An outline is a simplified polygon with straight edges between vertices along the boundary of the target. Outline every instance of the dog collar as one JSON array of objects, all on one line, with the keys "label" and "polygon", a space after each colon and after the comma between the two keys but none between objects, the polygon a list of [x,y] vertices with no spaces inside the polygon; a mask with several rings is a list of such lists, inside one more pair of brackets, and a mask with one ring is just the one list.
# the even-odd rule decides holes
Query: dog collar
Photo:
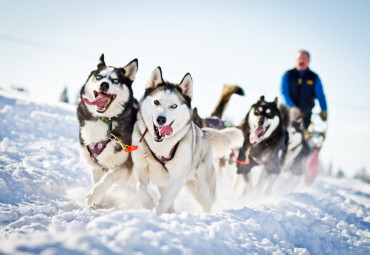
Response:
[{"label": "dog collar", "polygon": [[111,133],[112,129],[112,120],[110,118],[102,117],[97,117],[99,121],[100,120],[106,124],[108,125],[107,136],[109,137]]}]

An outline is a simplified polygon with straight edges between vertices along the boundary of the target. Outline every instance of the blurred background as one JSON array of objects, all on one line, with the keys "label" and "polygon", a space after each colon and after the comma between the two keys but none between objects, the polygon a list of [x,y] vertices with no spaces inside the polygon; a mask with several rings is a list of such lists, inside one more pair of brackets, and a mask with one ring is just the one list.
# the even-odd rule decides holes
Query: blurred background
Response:
[{"label": "blurred background", "polygon": [[179,83],[185,74],[190,71],[194,81],[194,95],[193,102],[202,117],[209,116],[219,97],[224,83],[235,83],[244,88],[246,96],[242,97],[234,95],[224,117],[237,125],[244,118],[251,106],[263,94],[269,102],[277,96],[281,99],[280,88],[281,78],[285,71],[294,67],[297,50],[306,49],[311,53],[310,68],[320,75],[328,103],[328,128],[327,139],[320,153],[321,161],[325,169],[335,175],[344,175],[349,177],[370,170],[370,97],[369,71],[370,63],[370,1],[363,0],[353,1],[287,1],[248,1],[124,1],[112,0],[104,1],[88,0],[74,1],[70,0],[6,1],[0,0],[0,89],[14,89],[21,90],[40,101],[54,102],[66,97],[71,105],[77,103],[79,91],[91,71],[96,68],[100,54],[104,52],[107,65],[123,66],[135,58],[139,58],[139,70],[133,86],[135,98],[140,99],[150,74],[155,67],[162,66],[164,79]]}]

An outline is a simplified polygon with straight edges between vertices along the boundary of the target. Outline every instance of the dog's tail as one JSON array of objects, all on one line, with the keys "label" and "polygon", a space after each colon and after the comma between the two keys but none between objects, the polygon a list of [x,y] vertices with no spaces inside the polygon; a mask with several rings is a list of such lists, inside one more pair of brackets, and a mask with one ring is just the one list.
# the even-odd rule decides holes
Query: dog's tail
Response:
[{"label": "dog's tail", "polygon": [[232,95],[233,94],[244,96],[244,90],[239,86],[235,84],[227,84],[225,85],[224,86],[221,95],[215,108],[211,115],[211,116],[215,116],[221,118],[225,110]]},{"label": "dog's tail", "polygon": [[220,158],[229,156],[232,148],[240,148],[243,144],[244,140],[244,136],[242,131],[240,129],[233,127],[229,128],[227,128],[220,130],[215,129],[211,128],[202,128],[203,131],[207,133],[210,137],[211,139],[211,143],[213,154],[213,158]]},{"label": "dog's tail", "polygon": [[280,115],[283,123],[286,128],[288,126],[291,119],[290,118],[289,114],[289,110],[285,105],[281,104],[279,106]]}]

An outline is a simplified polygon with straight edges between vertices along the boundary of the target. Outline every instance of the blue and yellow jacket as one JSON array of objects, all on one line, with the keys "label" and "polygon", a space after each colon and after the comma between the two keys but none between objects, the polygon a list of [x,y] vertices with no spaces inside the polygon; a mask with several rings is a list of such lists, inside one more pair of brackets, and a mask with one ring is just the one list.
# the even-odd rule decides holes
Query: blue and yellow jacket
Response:
[{"label": "blue and yellow jacket", "polygon": [[293,106],[297,106],[303,112],[310,112],[315,105],[315,98],[318,99],[320,106],[322,111],[327,111],[327,107],[326,100],[321,81],[318,75],[309,69],[300,72],[295,68],[288,71],[283,75],[282,80],[281,88],[282,94],[285,100],[286,105],[290,107]]}]

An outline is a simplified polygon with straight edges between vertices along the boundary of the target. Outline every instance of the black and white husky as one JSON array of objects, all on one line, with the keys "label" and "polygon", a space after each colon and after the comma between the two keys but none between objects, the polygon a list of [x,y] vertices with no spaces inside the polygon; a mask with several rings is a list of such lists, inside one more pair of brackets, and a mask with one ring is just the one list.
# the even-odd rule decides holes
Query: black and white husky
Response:
[{"label": "black and white husky", "polygon": [[291,121],[287,129],[289,135],[289,139],[288,144],[287,153],[284,166],[284,171],[290,172],[294,175],[303,175],[306,171],[306,159],[310,154],[310,150],[309,146],[307,142],[304,138],[304,129],[302,119],[295,121]]},{"label": "black and white husky", "polygon": [[237,173],[242,174],[247,183],[249,180],[248,175],[252,168],[259,165],[263,165],[265,170],[269,174],[279,174],[283,165],[286,153],[288,139],[286,129],[286,123],[283,122],[277,103],[277,98],[272,102],[266,102],[263,95],[261,96],[257,103],[253,105],[241,125],[245,138],[243,146],[239,151],[237,169]]},{"label": "black and white husky", "polygon": [[133,163],[130,154],[124,151],[125,146],[131,144],[132,135],[133,129],[137,114],[137,101],[133,98],[132,84],[138,69],[138,63],[137,58],[133,60],[123,68],[118,68],[106,65],[104,61],[104,56],[102,53],[96,70],[92,71],[81,90],[80,95],[81,101],[78,106],[77,111],[78,119],[80,124],[79,137],[82,154],[91,168],[93,187],[91,191],[86,197],[85,201],[87,205],[92,206],[100,203],[107,189],[117,180],[127,180],[131,175]]},{"label": "black and white husky", "polygon": [[286,156],[282,172],[276,184],[278,191],[282,193],[286,192],[290,192],[301,185],[307,172],[307,161],[311,153],[311,151],[308,143],[305,139],[305,132],[302,115],[299,110],[294,108],[289,108],[289,116],[287,130],[289,138]]},{"label": "black and white husky", "polygon": [[[154,209],[157,214],[174,211],[174,200],[185,185],[206,212],[210,212],[215,199],[216,177],[212,158],[211,141],[208,135],[192,122],[192,115],[191,102],[193,87],[193,82],[190,73],[186,74],[179,85],[164,81],[160,66],[153,71],[147,84],[145,93],[140,102],[140,109],[133,133],[133,144],[139,144],[137,151],[133,151],[132,155],[134,163],[134,174],[136,178],[139,195],[143,208]],[[148,186],[150,181],[156,185],[160,193],[159,201],[155,204],[152,197],[148,191]]]}]

